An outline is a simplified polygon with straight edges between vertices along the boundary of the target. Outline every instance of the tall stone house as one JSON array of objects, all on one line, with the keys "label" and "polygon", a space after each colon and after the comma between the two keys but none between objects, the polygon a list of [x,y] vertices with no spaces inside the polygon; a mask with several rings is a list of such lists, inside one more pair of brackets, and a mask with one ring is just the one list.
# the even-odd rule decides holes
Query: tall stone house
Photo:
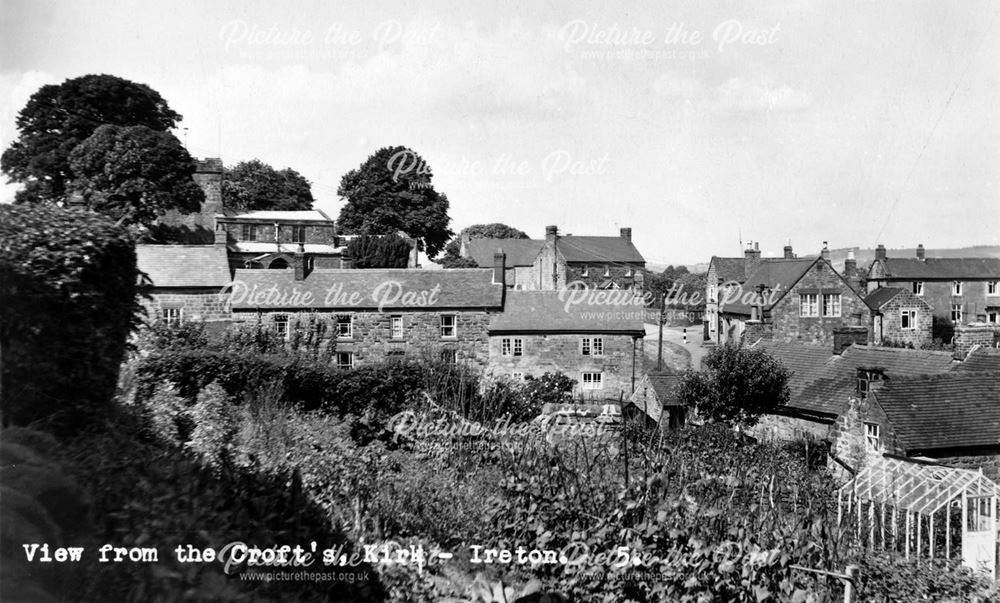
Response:
[{"label": "tall stone house", "polygon": [[508,291],[502,312],[492,315],[489,325],[489,368],[492,373],[520,380],[530,376],[538,377],[547,372],[563,372],[577,381],[574,398],[617,401],[623,397],[627,399],[642,376],[644,327],[641,318],[641,307],[593,302],[568,304],[567,296],[554,291]]},{"label": "tall stone house", "polygon": [[[707,341],[720,342],[720,320],[719,307],[720,301],[727,299],[740,290],[747,277],[758,267],[762,260],[759,244],[751,242],[745,250],[743,257],[728,257],[712,256],[707,272],[706,281],[704,320],[705,328],[704,336]],[[784,259],[795,259],[790,245],[785,248]]]},{"label": "tall stone house", "polygon": [[557,290],[569,287],[601,289],[627,289],[642,290],[644,283],[645,260],[632,241],[632,228],[621,228],[618,236],[588,236],[560,235],[558,226],[547,226],[545,240],[475,238],[462,241],[462,255],[474,260],[482,266],[494,252],[501,250],[508,256],[507,270],[513,271],[513,279],[507,280],[510,288],[522,290]]},{"label": "tall stone house", "polygon": [[889,258],[883,244],[876,247],[876,256],[869,270],[867,286],[869,292],[882,287],[898,287],[908,290],[925,301],[932,309],[934,317],[942,322],[960,325],[976,322],[1000,324],[1000,258],[927,258],[923,245],[918,245],[915,258]]},{"label": "tall stone house", "polygon": [[874,290],[865,297],[865,303],[870,307],[872,315],[872,342],[877,345],[902,345],[918,348],[930,344],[933,340],[933,310],[921,296],[917,296],[910,290],[898,287],[882,287]]},{"label": "tall stone house", "polygon": [[728,297],[720,297],[718,309],[718,342],[753,341],[763,338],[779,341],[795,341],[833,345],[836,333],[852,332],[854,341],[867,342],[871,311],[862,298],[843,275],[837,272],[829,261],[825,246],[820,256],[812,259],[772,259],[751,263],[756,265],[739,287],[728,291]]}]

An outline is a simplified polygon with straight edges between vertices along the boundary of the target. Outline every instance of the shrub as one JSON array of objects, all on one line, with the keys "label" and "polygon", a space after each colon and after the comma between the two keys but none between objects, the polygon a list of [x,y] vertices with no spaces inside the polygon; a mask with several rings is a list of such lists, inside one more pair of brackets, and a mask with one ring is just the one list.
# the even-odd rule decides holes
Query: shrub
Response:
[{"label": "shrub", "polygon": [[195,404],[190,411],[193,428],[190,440],[187,444],[203,461],[207,466],[218,469],[231,458],[234,437],[237,430],[235,411],[228,401],[225,391],[214,382],[199,393]]},{"label": "shrub", "polygon": [[62,430],[74,430],[106,411],[114,395],[119,366],[124,356],[128,334],[135,325],[140,311],[137,301],[137,274],[134,244],[127,233],[106,218],[88,211],[44,205],[0,205],[0,338],[0,346],[5,351],[2,365],[2,407],[4,424],[21,425],[45,421]]}]

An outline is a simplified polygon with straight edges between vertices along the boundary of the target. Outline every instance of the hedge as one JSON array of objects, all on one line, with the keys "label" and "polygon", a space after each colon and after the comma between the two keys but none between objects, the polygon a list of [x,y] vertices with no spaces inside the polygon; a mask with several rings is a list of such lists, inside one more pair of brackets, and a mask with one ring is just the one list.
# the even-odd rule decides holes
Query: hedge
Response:
[{"label": "hedge", "polygon": [[126,348],[126,341],[138,315],[136,254],[130,234],[106,218],[83,209],[66,209],[48,205],[4,205],[0,207],[0,342],[3,352],[1,409],[4,425],[50,424],[55,430],[73,430],[107,409],[112,402],[119,367]]}]

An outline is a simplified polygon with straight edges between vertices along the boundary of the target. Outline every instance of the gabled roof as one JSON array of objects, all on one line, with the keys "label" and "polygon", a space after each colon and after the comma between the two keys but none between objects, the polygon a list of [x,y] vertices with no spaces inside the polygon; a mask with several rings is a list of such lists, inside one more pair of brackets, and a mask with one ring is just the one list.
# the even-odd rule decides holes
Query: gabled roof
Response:
[{"label": "gabled roof", "polygon": [[526,266],[531,266],[544,244],[544,240],[509,238],[502,239],[496,238],[472,238],[466,245],[467,256],[476,261],[481,268],[493,267],[493,258],[498,249],[502,249],[506,256],[505,261],[505,267]]},{"label": "gabled roof", "polygon": [[1000,280],[1000,258],[929,258],[922,260],[915,258],[887,258],[883,260],[875,260],[882,263],[884,267],[886,278],[904,280],[931,280],[936,279],[953,280],[976,279],[995,279]]},{"label": "gabled roof", "polygon": [[846,408],[848,399],[856,392],[858,369],[879,370],[890,380],[898,378],[929,374],[940,374],[950,371],[953,363],[950,353],[912,349],[851,345],[840,355],[833,355],[830,347],[811,344],[762,341],[754,347],[762,348],[782,362],[791,373],[789,381],[790,399],[785,406],[788,410],[834,417],[840,415]]},{"label": "gabled roof", "polygon": [[556,246],[567,262],[611,262],[646,263],[644,259],[632,242],[619,236],[579,236],[569,235],[557,238]]},{"label": "gabled roof", "polygon": [[[543,332],[552,333],[580,333],[645,335],[642,319],[643,306],[623,303],[608,304],[588,302],[566,304],[572,300],[572,292],[558,291],[524,291],[514,290],[507,293],[503,312],[494,315],[491,319],[489,329],[490,334]],[[612,293],[616,300],[624,298],[626,291],[617,291]]]},{"label": "gabled roof", "polygon": [[897,379],[891,380],[872,395],[884,410],[898,440],[908,453],[942,448],[989,447],[1000,449],[1000,373],[953,372],[945,374]]},{"label": "gabled roof", "polygon": [[[743,284],[745,293],[753,291],[760,285],[764,285],[766,289],[779,293],[768,299],[771,303],[765,306],[764,310],[769,310],[781,300],[785,295],[812,267],[819,259],[770,259],[762,262],[751,274],[747,276]],[[719,310],[728,313],[747,315],[751,314],[751,306],[743,303],[742,297],[737,301],[723,305]]]},{"label": "gabled roof", "polygon": [[979,347],[970,352],[964,361],[957,365],[954,370],[960,372],[982,372],[986,371],[1000,373],[1000,349],[994,348]]},{"label": "gabled roof", "polygon": [[295,270],[237,269],[233,279],[232,309],[237,310],[334,309],[343,310],[378,310],[382,300],[381,310],[498,309],[502,306],[504,285],[492,283],[493,273],[490,269],[423,270],[415,269],[318,269],[311,271],[301,282],[294,279]]},{"label": "gabled roof", "polygon": [[258,210],[260,211],[232,212],[228,212],[218,216],[224,219],[230,218],[254,220],[285,221],[305,221],[326,222],[333,223],[333,220],[326,214],[320,210],[277,211]]},{"label": "gabled roof", "polygon": [[887,304],[898,295],[907,291],[903,288],[891,287],[880,287],[869,294],[863,299],[868,307],[876,310],[880,309]]},{"label": "gabled roof", "polygon": [[222,287],[228,285],[231,279],[226,247],[222,245],[136,245],[137,268],[149,277],[154,287]]},{"label": "gabled roof", "polygon": [[684,406],[676,394],[676,388],[683,376],[679,374],[649,374],[648,379],[656,394],[657,399],[659,400],[662,406]]},{"label": "gabled roof", "polygon": [[[632,405],[643,412],[655,422],[659,423],[662,417],[664,407],[684,406],[674,392],[683,375],[675,374],[649,374],[644,377],[636,387],[626,406]],[[652,388],[652,395],[648,395],[647,388]]]},{"label": "gabled roof", "polygon": [[709,268],[714,264],[716,268],[717,277],[722,279],[723,283],[735,281],[741,283],[746,279],[746,257],[725,257],[713,256],[710,261]]}]

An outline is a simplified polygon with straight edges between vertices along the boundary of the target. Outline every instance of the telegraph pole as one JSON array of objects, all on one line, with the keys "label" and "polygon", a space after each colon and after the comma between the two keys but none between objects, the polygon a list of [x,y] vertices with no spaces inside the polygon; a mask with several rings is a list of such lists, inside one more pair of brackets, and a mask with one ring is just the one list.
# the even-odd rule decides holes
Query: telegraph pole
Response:
[{"label": "telegraph pole", "polygon": [[657,372],[662,372],[662,354],[663,332],[663,327],[665,320],[665,304],[667,293],[663,293],[661,297],[661,305],[658,322],[658,339],[657,362]]}]

